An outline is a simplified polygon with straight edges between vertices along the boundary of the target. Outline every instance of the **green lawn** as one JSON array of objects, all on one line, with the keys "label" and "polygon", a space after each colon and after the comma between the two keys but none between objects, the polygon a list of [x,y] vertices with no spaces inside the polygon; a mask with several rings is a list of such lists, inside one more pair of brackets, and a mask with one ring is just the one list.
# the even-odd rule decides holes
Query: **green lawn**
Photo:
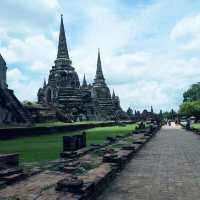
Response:
[{"label": "green lawn", "polygon": [[200,123],[196,123],[191,125],[193,126],[191,127],[198,129],[200,129]]},{"label": "green lawn", "polygon": [[[72,132],[70,133],[60,133],[42,136],[38,136],[22,138],[14,139],[15,140],[0,141],[0,153],[15,153],[15,152],[19,153],[21,158],[22,162],[29,162],[46,161],[56,159],[59,157],[59,154],[62,150],[62,136],[67,135],[71,135],[79,133],[77,132]],[[134,123],[133,125],[119,126],[96,128],[86,130],[87,134],[87,143],[88,145],[92,143],[98,143],[98,144],[103,142],[107,136],[122,135],[128,133],[134,129],[136,125]]]}]

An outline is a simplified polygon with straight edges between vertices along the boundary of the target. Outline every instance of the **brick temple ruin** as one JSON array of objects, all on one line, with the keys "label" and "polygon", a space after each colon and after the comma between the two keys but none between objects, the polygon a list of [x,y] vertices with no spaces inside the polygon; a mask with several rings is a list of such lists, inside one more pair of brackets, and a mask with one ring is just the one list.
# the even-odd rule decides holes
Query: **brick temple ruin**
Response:
[{"label": "brick temple ruin", "polygon": [[66,199],[75,200],[85,199],[86,200],[91,200],[96,199],[119,173],[144,145],[155,135],[159,128],[156,124],[152,124],[149,127],[142,131],[138,130],[133,131],[124,135],[118,135],[107,138],[103,144],[96,144],[86,145],[86,133],[71,136],[63,137],[63,152],[60,154],[61,158],[38,165],[32,165],[32,167],[24,168],[24,170],[18,166],[19,158],[19,154],[5,155],[0,155],[0,166],[4,165],[3,169],[0,168],[0,198],[5,199],[17,199],[21,200],[24,199],[53,200],[57,199],[62,200]]},{"label": "brick temple ruin", "polygon": [[75,69],[72,65],[72,61],[70,59],[66,39],[64,25],[63,21],[63,17],[61,16],[60,32],[59,37],[58,50],[57,57],[55,61],[55,64],[50,71],[48,82],[47,84],[45,81],[43,87],[39,89],[38,94],[38,102],[46,106],[53,107],[71,115],[82,116],[88,120],[110,120],[127,119],[128,117],[126,113],[122,109],[120,105],[120,101],[119,97],[115,95],[114,90],[112,96],[108,86],[107,85],[103,74],[100,53],[100,51],[98,51],[97,67],[94,81],[92,84],[88,84],[84,75],[84,77],[82,85],[80,84],[79,77]]},{"label": "brick temple ruin", "polygon": [[14,93],[13,90],[9,89],[7,83],[7,66],[5,61],[1,55],[0,53],[0,124],[20,123],[26,123],[28,124],[32,122],[31,116],[30,116],[28,112],[23,106],[17,98]]}]

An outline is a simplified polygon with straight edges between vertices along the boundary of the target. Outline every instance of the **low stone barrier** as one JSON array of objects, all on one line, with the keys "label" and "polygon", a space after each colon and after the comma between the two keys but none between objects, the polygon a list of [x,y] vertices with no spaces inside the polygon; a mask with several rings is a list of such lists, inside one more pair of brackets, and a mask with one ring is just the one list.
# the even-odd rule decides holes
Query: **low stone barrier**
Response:
[{"label": "low stone barrier", "polygon": [[[59,181],[56,186],[56,190],[60,192],[65,192],[65,197],[74,200],[92,200],[97,198],[102,192],[118,174],[118,172],[122,170],[127,163],[132,159],[136,152],[140,150],[151,138],[155,136],[156,132],[159,131],[159,127],[155,127],[152,129],[146,129],[145,132],[144,137],[129,145],[124,146],[120,149],[116,151],[111,149],[106,152],[103,157],[103,163],[96,168],[91,170],[84,176],[75,176],[77,177],[72,176]],[[114,142],[114,138],[108,138],[108,140]],[[136,133],[139,134],[139,131]]]},{"label": "low stone barrier", "polygon": [[[153,129],[149,128],[141,132],[143,133],[131,133],[124,136],[109,137],[102,145],[94,145],[82,148],[75,151],[67,151],[62,153],[68,153],[65,158],[63,158],[49,162],[44,166],[37,166],[29,170],[23,170],[18,167],[16,168],[6,168],[0,171],[0,188],[3,187],[0,192],[3,197],[14,196],[21,198],[31,199],[33,195],[38,195],[39,199],[56,199],[85,200],[95,200],[102,192],[136,154],[155,134],[159,129],[159,127],[154,127]],[[29,191],[30,185],[34,185],[35,191]],[[12,188],[7,185],[20,181]],[[73,158],[69,157],[70,153]],[[41,186],[40,183],[44,183]]]},{"label": "low stone barrier", "polygon": [[80,149],[86,147],[86,134],[84,131],[83,133],[79,135],[67,136],[63,136],[63,149],[64,153],[66,151],[75,151]]},{"label": "low stone barrier", "polygon": [[103,164],[96,168],[89,171],[87,175],[88,176],[78,176],[74,177],[74,176],[62,179],[63,180],[58,181],[57,185],[56,186],[56,190],[61,192],[65,192],[65,197],[71,197],[68,199],[77,200],[82,200],[80,199],[89,200],[94,200],[105,188],[109,183],[109,182],[113,180],[117,173],[117,167],[111,164],[107,163],[103,163]]},{"label": "low stone barrier", "polygon": [[0,169],[4,168],[5,167],[17,167],[19,163],[19,154],[0,154]]},{"label": "low stone barrier", "polygon": [[16,182],[21,180],[25,178],[26,175],[25,174],[23,170],[24,169],[19,168],[18,163],[19,165],[19,154],[0,154],[0,188],[6,186],[4,185],[9,185]]}]

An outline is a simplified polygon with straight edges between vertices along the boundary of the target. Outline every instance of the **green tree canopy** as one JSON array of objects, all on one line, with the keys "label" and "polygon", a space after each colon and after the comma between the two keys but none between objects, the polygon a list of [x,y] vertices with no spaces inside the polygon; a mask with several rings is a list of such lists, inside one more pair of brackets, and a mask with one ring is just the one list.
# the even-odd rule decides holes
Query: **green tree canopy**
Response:
[{"label": "green tree canopy", "polygon": [[133,111],[130,107],[127,109],[127,113],[129,117],[133,117]]},{"label": "green tree canopy", "polygon": [[166,112],[168,111],[162,113],[163,118],[168,119],[175,120],[176,116],[177,118],[177,114],[172,108],[170,112]]},{"label": "green tree canopy", "polygon": [[183,102],[179,107],[179,114],[181,115],[188,116],[186,117],[194,116],[198,118],[200,117],[200,100],[196,100],[198,101],[191,101]]},{"label": "green tree canopy", "polygon": [[200,100],[200,83],[195,83],[197,84],[193,84],[183,95],[184,100],[182,101],[186,102],[190,102]]}]

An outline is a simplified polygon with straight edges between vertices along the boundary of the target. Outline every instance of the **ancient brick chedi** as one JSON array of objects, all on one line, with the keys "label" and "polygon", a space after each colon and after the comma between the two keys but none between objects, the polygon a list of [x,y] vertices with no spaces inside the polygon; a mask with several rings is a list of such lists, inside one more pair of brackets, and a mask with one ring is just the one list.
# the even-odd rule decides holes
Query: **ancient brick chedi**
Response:
[{"label": "ancient brick chedi", "polygon": [[19,123],[30,123],[32,122],[31,118],[29,114],[22,105],[19,101],[14,94],[13,90],[8,89],[7,81],[6,78],[7,68],[6,63],[0,53],[0,124]]},{"label": "ancient brick chedi", "polygon": [[64,26],[63,21],[63,17],[61,16],[60,32],[59,37],[58,51],[56,61],[55,59],[55,64],[50,71],[48,82],[47,84],[45,81],[43,87],[39,89],[38,94],[38,102],[47,105],[52,106],[65,112],[69,114],[78,116],[82,116],[87,119],[92,120],[105,120],[126,118],[125,112],[121,109],[119,97],[115,96],[114,91],[112,97],[108,87],[105,80],[102,70],[102,66],[101,62],[100,51],[98,51],[97,67],[95,79],[93,84],[89,84],[88,85],[84,74],[83,82],[81,86],[78,75],[74,68],[70,59],[67,45]]}]

